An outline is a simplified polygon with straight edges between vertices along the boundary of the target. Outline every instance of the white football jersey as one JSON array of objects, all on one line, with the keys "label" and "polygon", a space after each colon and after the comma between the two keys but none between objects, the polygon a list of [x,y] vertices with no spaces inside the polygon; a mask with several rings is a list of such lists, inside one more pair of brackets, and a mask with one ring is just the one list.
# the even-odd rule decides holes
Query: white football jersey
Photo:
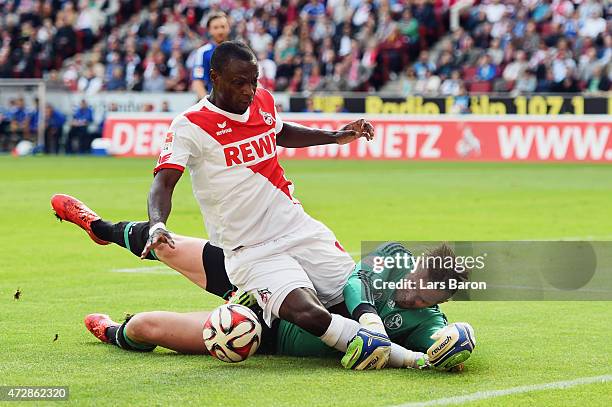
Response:
[{"label": "white football jersey", "polygon": [[281,237],[299,228],[309,217],[304,211],[298,200],[293,197],[293,184],[285,178],[284,171],[279,164],[276,152],[276,135],[281,131],[283,124],[276,111],[273,96],[265,90],[258,87],[253,102],[243,115],[226,112],[212,104],[207,97],[174,119],[170,127],[154,173],[165,168],[183,170],[188,167],[191,176],[193,192],[200,206],[211,243],[228,251],[243,246],[251,246]]}]

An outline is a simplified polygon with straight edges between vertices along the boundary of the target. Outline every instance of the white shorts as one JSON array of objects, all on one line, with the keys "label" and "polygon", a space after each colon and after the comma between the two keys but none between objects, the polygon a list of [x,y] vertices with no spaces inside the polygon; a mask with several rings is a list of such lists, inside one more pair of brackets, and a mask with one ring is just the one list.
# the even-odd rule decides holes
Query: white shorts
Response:
[{"label": "white shorts", "polygon": [[269,325],[278,314],[281,305],[288,294],[295,289],[304,287],[313,289],[324,306],[330,307],[343,302],[343,290],[349,276],[355,267],[355,263],[349,254],[345,252],[330,229],[320,222],[309,217],[299,230],[275,240],[225,253],[225,266],[230,281],[240,289],[255,295],[262,309],[265,322]]}]

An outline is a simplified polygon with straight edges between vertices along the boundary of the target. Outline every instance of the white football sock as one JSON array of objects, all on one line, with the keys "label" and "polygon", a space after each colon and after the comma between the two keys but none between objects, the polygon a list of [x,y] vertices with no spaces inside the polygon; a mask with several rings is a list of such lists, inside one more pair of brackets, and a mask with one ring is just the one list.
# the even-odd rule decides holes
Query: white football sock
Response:
[{"label": "white football sock", "polygon": [[332,318],[329,326],[324,334],[320,338],[325,344],[342,352],[346,352],[348,343],[357,333],[360,327],[359,322],[349,319],[337,314],[331,314]]},{"label": "white football sock", "polygon": [[416,361],[424,355],[419,352],[414,352],[392,342],[391,348],[391,352],[388,365],[389,367],[400,368],[417,368]]}]

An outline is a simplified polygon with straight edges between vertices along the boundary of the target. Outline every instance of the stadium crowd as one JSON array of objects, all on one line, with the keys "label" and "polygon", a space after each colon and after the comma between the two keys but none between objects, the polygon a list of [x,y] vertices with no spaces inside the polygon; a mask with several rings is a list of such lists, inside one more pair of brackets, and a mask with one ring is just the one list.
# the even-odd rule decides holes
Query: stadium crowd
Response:
[{"label": "stadium crowd", "polygon": [[[608,1],[584,0],[477,0],[461,14],[460,28],[451,32],[449,28],[449,10],[456,0],[179,0],[0,0],[0,78],[45,78],[48,84],[60,83],[66,89],[92,95],[101,91],[172,92],[189,92],[198,49],[207,42],[207,22],[210,15],[226,12],[232,29],[229,38],[248,42],[257,55],[261,66],[261,85],[271,90],[291,92],[340,91],[382,91],[404,96],[411,94],[464,96],[471,92],[509,92],[513,94],[535,92],[608,92],[612,76],[612,4]],[[14,100],[11,106],[0,107],[0,128],[11,128],[22,118]]]},{"label": "stadium crowd", "polygon": [[612,6],[607,1],[533,0],[479,0],[463,14],[460,29],[447,35],[449,6],[457,0],[271,0],[183,0],[179,1],[69,0],[0,0],[0,77],[42,77],[63,82],[69,89],[95,93],[101,90],[164,91],[185,91],[189,88],[195,52],[206,40],[206,21],[209,13],[224,11],[230,16],[231,38],[248,42],[261,60],[263,85],[278,91],[364,91],[386,89],[408,93],[439,94],[459,94],[466,91],[568,92],[587,91],[608,91],[610,84],[610,63],[612,52]]}]

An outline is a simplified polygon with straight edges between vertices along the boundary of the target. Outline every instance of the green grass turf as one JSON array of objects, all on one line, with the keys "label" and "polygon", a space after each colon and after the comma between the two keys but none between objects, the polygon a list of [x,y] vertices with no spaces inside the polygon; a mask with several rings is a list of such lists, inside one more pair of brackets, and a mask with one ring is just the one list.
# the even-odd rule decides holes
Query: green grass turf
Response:
[{"label": "green grass turf", "polygon": [[[612,356],[608,339],[612,322],[610,302],[456,302],[442,306],[451,321],[469,321],[475,328],[479,346],[461,374],[389,370],[374,372],[345,372],[335,360],[256,356],[241,364],[227,365],[208,357],[178,355],[161,349],[147,355],[124,352],[98,342],[83,328],[82,317],[91,312],[106,312],[118,319],[125,313],[159,309],[181,311],[210,309],[220,302],[176,274],[113,273],[112,269],[150,266],[117,247],[97,247],[74,225],[56,223],[49,205],[50,195],[61,192],[76,195],[105,217],[114,220],[136,220],[145,218],[147,192],[151,181],[152,160],[96,158],[0,158],[0,205],[2,236],[0,250],[0,385],[70,385],[70,404],[107,405],[111,403],[134,405],[347,405],[389,405],[612,373]],[[348,250],[358,252],[362,240],[500,240],[578,237],[612,240],[612,167],[600,165],[559,165],[321,161],[289,161],[284,165],[306,210],[332,228]],[[547,390],[480,401],[477,405],[608,405],[612,395],[612,382],[555,390]],[[178,185],[169,226],[177,232],[189,235],[203,235],[203,223],[186,178]],[[12,295],[20,287],[22,298],[16,302]]]}]

